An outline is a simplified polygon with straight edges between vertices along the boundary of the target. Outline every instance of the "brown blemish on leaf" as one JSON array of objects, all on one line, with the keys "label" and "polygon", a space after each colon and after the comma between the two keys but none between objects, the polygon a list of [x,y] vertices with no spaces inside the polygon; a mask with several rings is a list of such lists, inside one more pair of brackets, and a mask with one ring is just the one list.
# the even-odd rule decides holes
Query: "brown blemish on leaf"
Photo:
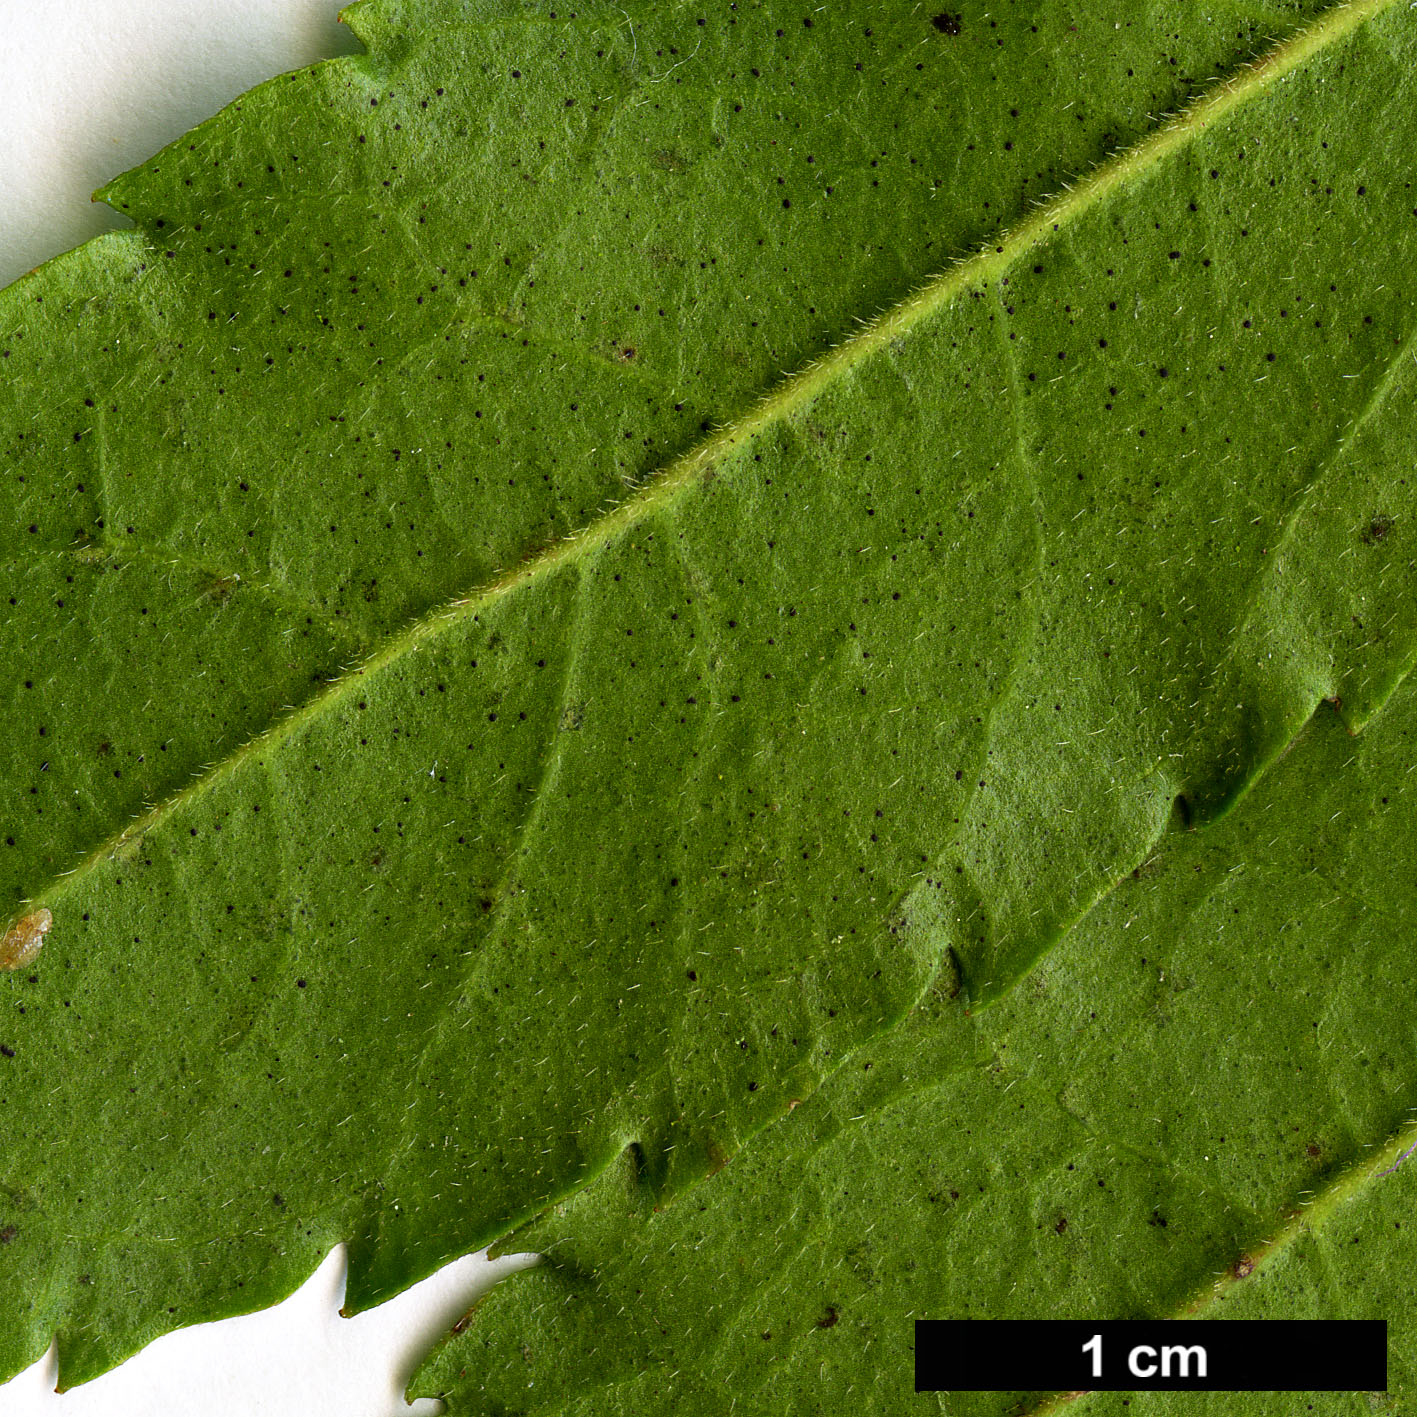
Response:
[{"label": "brown blemish on leaf", "polygon": [[1375,544],[1385,539],[1392,529],[1393,519],[1386,514],[1378,513],[1372,517],[1368,526],[1361,535],[1363,542],[1370,545]]},{"label": "brown blemish on leaf", "polygon": [[828,1306],[825,1311],[822,1317],[817,1320],[815,1326],[820,1329],[828,1329],[834,1326],[838,1322],[839,1316],[837,1310],[832,1306]]},{"label": "brown blemish on leaf", "polygon": [[1242,1254],[1232,1267],[1232,1273],[1235,1279],[1243,1279],[1249,1277],[1255,1267],[1255,1261],[1248,1255]]},{"label": "brown blemish on leaf", "polygon": [[239,574],[232,574],[212,578],[202,592],[204,598],[224,605],[240,587],[241,581]]},{"label": "brown blemish on leaf", "polygon": [[52,926],[52,914],[48,909],[42,908],[23,917],[8,930],[0,943],[0,968],[12,970],[26,966],[36,958],[42,948],[45,935]]},{"label": "brown blemish on leaf", "polygon": [[705,1175],[713,1176],[727,1164],[730,1158],[730,1153],[715,1142],[710,1142],[706,1149],[707,1170]]}]

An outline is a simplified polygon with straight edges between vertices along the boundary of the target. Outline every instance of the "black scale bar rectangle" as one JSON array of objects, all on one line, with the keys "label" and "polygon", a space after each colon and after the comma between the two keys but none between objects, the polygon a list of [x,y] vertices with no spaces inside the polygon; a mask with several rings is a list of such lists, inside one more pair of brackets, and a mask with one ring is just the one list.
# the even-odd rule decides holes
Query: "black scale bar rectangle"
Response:
[{"label": "black scale bar rectangle", "polygon": [[1387,1386],[1387,1324],[1385,1320],[1162,1320],[1147,1321],[1023,1320],[917,1320],[915,1327],[915,1391],[1382,1391]]}]

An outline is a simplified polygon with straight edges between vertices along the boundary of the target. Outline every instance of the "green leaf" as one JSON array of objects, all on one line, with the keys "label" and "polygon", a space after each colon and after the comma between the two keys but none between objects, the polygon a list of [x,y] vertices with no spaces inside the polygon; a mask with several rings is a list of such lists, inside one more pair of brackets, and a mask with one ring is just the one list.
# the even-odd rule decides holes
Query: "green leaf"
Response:
[{"label": "green leaf", "polygon": [[[859,1052],[817,1092],[686,1197],[661,1210],[629,1158],[507,1243],[544,1253],[543,1265],[496,1289],[416,1379],[417,1392],[452,1396],[452,1410],[500,1413],[718,1413],[728,1409],[780,1413],[920,1410],[912,1388],[913,1318],[1259,1317],[1389,1319],[1388,1393],[1373,1409],[1350,1393],[1293,1396],[1296,1411],[1408,1411],[1417,1395],[1417,1161],[1391,1169],[1417,1137],[1410,1124],[1417,1077],[1410,990],[1413,887],[1389,868],[1414,853],[1411,774],[1417,765],[1417,692],[1409,681],[1356,744],[1333,712],[1321,708],[1289,753],[1226,821],[1205,832],[1170,831],[1150,859],[1080,923],[1009,1000],[973,1018],[938,990],[903,1025]],[[935,1409],[962,1417],[1056,1410],[1041,1394],[948,1394]],[[1269,1411],[1232,1393],[1128,1396],[1144,1412]],[[1067,1410],[1122,1413],[1121,1395],[1106,1394]]]},{"label": "green leaf", "polygon": [[[952,1091],[960,1060],[921,1048],[919,1029],[1014,1029],[1019,1050],[1048,1043],[1020,1002],[1071,958],[1079,993],[1148,1015],[1075,940],[1183,825],[1203,845],[1327,698],[1356,733],[1378,714],[1417,651],[1411,518],[1414,201],[1405,155],[1417,34],[1396,0],[1316,10],[1260,3],[1119,25],[1050,5],[1025,16],[876,5],[829,11],[594,5],[571,14],[470,2],[357,6],[350,19],[371,50],[269,83],[104,192],[138,227],[63,256],[0,297],[7,721],[0,889],[15,921],[53,916],[38,957],[6,975],[0,1118],[0,1369],[18,1369],[58,1333],[63,1380],[88,1378],[165,1328],[263,1304],[291,1290],[332,1242],[350,1241],[350,1306],[360,1308],[563,1202],[588,1217],[629,1165],[637,1201],[664,1205],[800,1132],[795,1103],[830,1109],[876,1047]],[[1363,1094],[1327,1165],[1392,1131],[1411,1041],[1391,1024],[1394,1097]],[[1151,1298],[1185,1290],[1237,1229],[1212,1227],[1176,1246]],[[1288,1172],[1258,1170],[1242,1185],[1256,1218],[1286,1203]],[[979,1165],[1003,1103],[986,1086],[967,1105]],[[1234,931],[1240,958],[1258,967],[1269,939]]]}]

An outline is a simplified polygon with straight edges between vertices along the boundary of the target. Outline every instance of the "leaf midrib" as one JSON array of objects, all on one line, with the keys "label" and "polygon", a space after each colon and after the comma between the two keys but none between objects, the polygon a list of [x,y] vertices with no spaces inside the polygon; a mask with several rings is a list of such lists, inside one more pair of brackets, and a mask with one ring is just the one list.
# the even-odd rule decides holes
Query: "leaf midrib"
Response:
[{"label": "leaf midrib", "polygon": [[1140,141],[1118,152],[1073,186],[1043,202],[1011,230],[930,281],[823,356],[791,375],[739,421],[720,428],[651,477],[634,495],[584,527],[464,595],[431,610],[392,635],[362,663],[100,843],[88,855],[25,901],[22,912],[43,903],[51,908],[125,842],[143,834],[217,785],[253,756],[277,746],[307,723],[336,708],[365,679],[417,650],[448,626],[477,616],[485,608],[532,585],[567,562],[590,555],[673,502],[695,484],[699,476],[769,428],[793,415],[858,365],[947,306],[964,291],[1005,274],[1017,261],[1126,184],[1143,178],[1226,115],[1257,96],[1312,57],[1397,4],[1400,0],[1354,0],[1334,7],[1192,103]]}]

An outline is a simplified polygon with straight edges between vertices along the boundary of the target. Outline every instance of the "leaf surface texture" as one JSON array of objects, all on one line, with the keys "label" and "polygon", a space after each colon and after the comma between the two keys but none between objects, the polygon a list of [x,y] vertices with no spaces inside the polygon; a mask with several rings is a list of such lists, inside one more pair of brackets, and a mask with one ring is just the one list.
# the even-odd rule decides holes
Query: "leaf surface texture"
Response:
[{"label": "leaf surface texture", "polygon": [[[752,1173],[773,1199],[771,1148],[806,1158],[872,1048],[910,1079],[873,1128],[941,1088],[985,1136],[1012,1115],[976,1052],[1012,1040],[1051,1087],[1038,995],[1126,996],[1093,936],[1159,851],[1236,851],[1271,770],[1325,701],[1335,742],[1406,721],[1389,701],[1414,655],[1410,418],[1417,209],[1406,160],[1417,38],[1407,9],[1373,0],[1347,7],[1140,7],[1128,25],[1047,5],[929,15],[903,4],[806,13],[781,7],[360,5],[349,16],[370,52],[272,81],[104,191],[138,226],[57,259],[0,297],[7,724],[1,889],[15,921],[41,907],[54,918],[38,960],[5,976],[0,1360],[17,1369],[58,1333],[65,1381],[89,1377],[164,1330],[288,1293],[333,1241],[351,1242],[350,1304],[360,1308],[563,1202],[589,1217],[626,1174],[671,1217]],[[1205,1263],[1291,1202],[1296,1176],[1254,1158],[1222,1184],[1244,1212],[1197,1219],[1130,1289],[1093,1253],[1092,1301],[1143,1310],[1193,1286]],[[1333,1168],[1393,1132],[1411,1085],[1411,1029],[1379,1013],[1389,1066],[1354,1080],[1322,1155]],[[1038,1164],[1125,1125],[1055,1096]],[[619,1256],[654,1240],[588,1218],[589,1234]],[[1234,927],[1238,971],[1268,959],[1270,934]],[[1167,1148],[1153,1136],[1126,1154],[1130,1187]],[[1363,929],[1400,909],[1365,876]],[[1280,858],[1310,829],[1286,806]],[[1361,770],[1345,762],[1334,791],[1363,793]],[[1125,1028],[1156,1025],[1135,998]]]}]

